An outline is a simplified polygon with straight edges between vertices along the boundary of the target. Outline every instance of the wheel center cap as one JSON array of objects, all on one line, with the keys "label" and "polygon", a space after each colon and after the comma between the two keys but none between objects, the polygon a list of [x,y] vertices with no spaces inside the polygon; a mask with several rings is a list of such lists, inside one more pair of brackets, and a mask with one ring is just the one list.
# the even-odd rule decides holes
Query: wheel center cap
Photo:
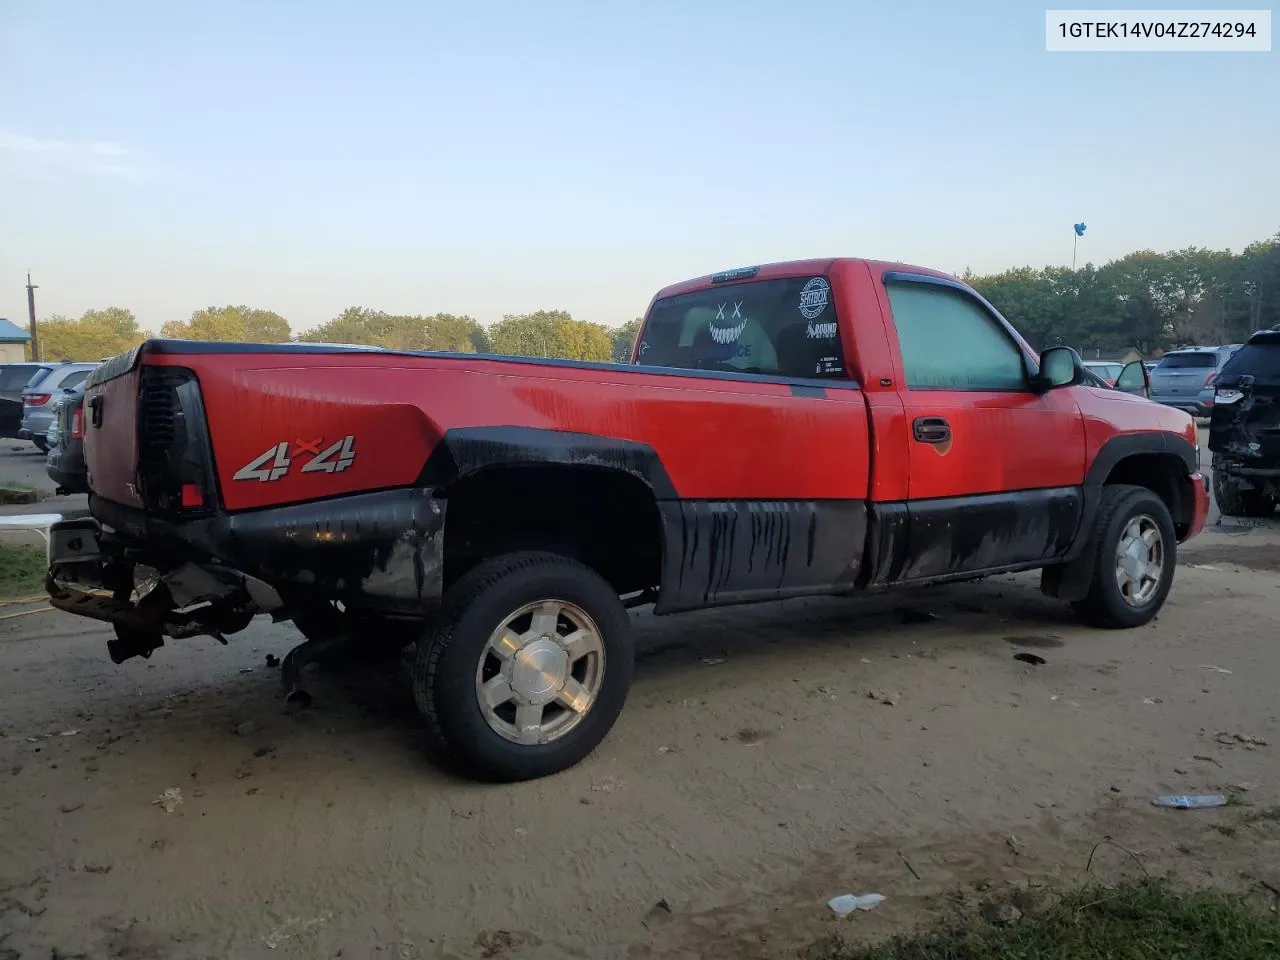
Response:
[{"label": "wheel center cap", "polygon": [[1140,541],[1134,540],[1125,550],[1123,554],[1122,565],[1127,575],[1135,579],[1145,573],[1148,561],[1149,553],[1144,544]]},{"label": "wheel center cap", "polygon": [[561,691],[567,678],[568,658],[562,647],[552,639],[539,639],[523,647],[515,656],[512,671],[511,688],[518,696],[531,703],[538,704],[549,702]]}]

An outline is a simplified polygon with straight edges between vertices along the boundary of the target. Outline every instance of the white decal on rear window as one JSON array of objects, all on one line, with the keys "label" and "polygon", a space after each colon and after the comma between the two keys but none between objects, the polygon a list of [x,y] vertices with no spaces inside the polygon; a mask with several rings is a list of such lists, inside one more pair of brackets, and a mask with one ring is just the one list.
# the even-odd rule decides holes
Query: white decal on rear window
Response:
[{"label": "white decal on rear window", "polygon": [[799,309],[802,316],[809,321],[821,315],[828,306],[830,287],[828,281],[822,277],[816,277],[809,280],[801,290]]}]

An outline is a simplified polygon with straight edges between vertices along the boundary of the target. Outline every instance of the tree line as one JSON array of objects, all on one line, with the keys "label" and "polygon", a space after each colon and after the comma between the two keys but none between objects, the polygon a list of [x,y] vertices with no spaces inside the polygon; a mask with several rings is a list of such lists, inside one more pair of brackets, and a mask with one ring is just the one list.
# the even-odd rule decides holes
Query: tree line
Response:
[{"label": "tree line", "polygon": [[[1077,269],[1020,267],[981,277],[967,271],[961,276],[1002,312],[1037,349],[1065,343],[1085,354],[1134,350],[1148,358],[1176,346],[1240,342],[1253,331],[1280,324],[1280,231],[1270,239],[1251,244],[1239,253],[1196,248],[1159,253],[1145,249],[1098,266],[1091,263]],[[626,362],[641,324],[638,318],[615,327],[575,319],[562,309],[507,316],[486,328],[470,316],[390,314],[365,307],[351,307],[310,331],[294,334],[285,318],[270,310],[233,305],[196,310],[187,320],[166,323],[159,333],[165,337],[224,341],[353,343],[404,349]],[[37,326],[45,360],[99,360],[126,350],[147,338],[131,311],[117,306],[87,311],[78,319],[52,315]]]}]

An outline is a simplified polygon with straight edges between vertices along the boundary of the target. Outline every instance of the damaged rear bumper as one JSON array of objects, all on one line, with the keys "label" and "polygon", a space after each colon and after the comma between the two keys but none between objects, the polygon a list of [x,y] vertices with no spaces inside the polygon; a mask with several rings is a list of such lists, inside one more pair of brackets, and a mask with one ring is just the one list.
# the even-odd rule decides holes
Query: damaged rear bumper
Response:
[{"label": "damaged rear bumper", "polygon": [[256,614],[266,613],[285,620],[312,603],[338,601],[386,613],[421,613],[437,606],[443,589],[443,503],[422,489],[400,489],[234,514],[221,513],[177,521],[90,496],[91,517],[55,523],[50,529],[47,587],[53,607],[113,624],[121,631],[176,637],[204,634],[218,636],[244,628]]}]

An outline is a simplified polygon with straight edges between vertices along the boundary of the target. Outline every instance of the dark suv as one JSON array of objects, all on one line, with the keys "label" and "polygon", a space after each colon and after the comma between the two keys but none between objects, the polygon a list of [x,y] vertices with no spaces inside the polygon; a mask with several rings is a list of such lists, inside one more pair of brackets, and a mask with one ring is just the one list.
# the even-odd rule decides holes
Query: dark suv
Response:
[{"label": "dark suv", "polygon": [[1210,427],[1209,448],[1213,455],[1213,493],[1223,515],[1271,517],[1280,498],[1280,324],[1268,330],[1257,332],[1226,362],[1216,380]]}]

